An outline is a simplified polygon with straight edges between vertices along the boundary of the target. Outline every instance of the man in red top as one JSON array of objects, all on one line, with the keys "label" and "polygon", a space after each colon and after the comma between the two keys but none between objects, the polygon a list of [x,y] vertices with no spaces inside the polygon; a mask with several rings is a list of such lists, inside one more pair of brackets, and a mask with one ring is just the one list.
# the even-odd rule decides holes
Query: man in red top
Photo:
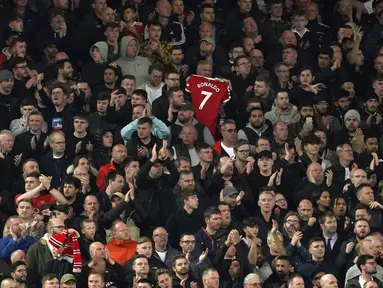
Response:
[{"label": "man in red top", "polygon": [[[25,193],[16,195],[14,201],[16,209],[19,202],[24,199],[28,199],[32,201],[33,208],[35,212],[39,213],[41,206],[47,203],[54,203],[57,201],[59,204],[64,205],[68,203],[64,196],[60,192],[55,189],[51,189],[51,183],[52,177],[47,177],[35,171],[26,175],[25,180]],[[44,191],[49,191],[49,193],[40,194]]]},{"label": "man in red top", "polygon": [[116,221],[112,227],[112,238],[105,246],[108,250],[112,259],[121,265],[132,258],[134,255],[136,250],[137,244],[135,241],[131,240],[128,228],[124,222],[120,221]]},{"label": "man in red top", "polygon": [[[191,94],[193,103],[196,108],[195,111],[195,116],[198,122],[205,124],[215,138],[217,129],[217,117],[220,113],[221,103],[225,103],[230,100],[230,87],[228,81],[216,78],[210,78],[198,75],[191,75],[188,79],[186,89]],[[201,66],[207,64],[201,60],[197,67],[197,74],[199,71]]]},{"label": "man in red top", "polygon": [[120,175],[125,175],[123,164],[124,161],[127,157],[127,150],[125,146],[121,144],[116,144],[112,149],[111,157],[112,155],[111,163],[105,165],[100,168],[97,176],[96,183],[100,190],[101,191],[105,189],[106,188],[105,183],[106,178],[108,174],[111,170],[113,170],[117,171]]}]

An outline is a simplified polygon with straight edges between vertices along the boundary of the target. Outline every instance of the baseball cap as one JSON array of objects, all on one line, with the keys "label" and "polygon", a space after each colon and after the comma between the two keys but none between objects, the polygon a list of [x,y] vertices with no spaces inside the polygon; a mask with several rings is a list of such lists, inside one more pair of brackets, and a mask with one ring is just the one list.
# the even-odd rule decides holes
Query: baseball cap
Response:
[{"label": "baseball cap", "polygon": [[188,101],[184,101],[186,102],[182,102],[179,106],[181,106],[179,107],[185,110],[187,110],[194,111],[194,107],[192,103]]},{"label": "baseball cap", "polygon": [[225,187],[223,190],[223,196],[229,196],[237,194],[239,194],[238,190],[234,187],[230,186],[229,187]]},{"label": "baseball cap", "polygon": [[1,70],[0,73],[0,83],[4,81],[9,79],[13,79],[13,75],[11,71],[7,70]]},{"label": "baseball cap", "polygon": [[77,282],[77,281],[74,275],[72,274],[65,274],[61,277],[60,284],[61,284],[65,283],[69,281],[73,281]]},{"label": "baseball cap", "polygon": [[203,41],[213,45],[216,46],[215,41],[213,38],[209,37],[204,37],[204,38],[200,40],[200,42],[204,42]]},{"label": "baseball cap", "polygon": [[272,152],[271,152],[267,150],[262,150],[262,151],[258,153],[257,158],[258,159],[265,157],[271,159],[272,159]]},{"label": "baseball cap", "polygon": [[118,197],[122,199],[125,199],[125,197],[123,193],[119,192],[115,192],[111,197],[111,198],[116,197]]}]

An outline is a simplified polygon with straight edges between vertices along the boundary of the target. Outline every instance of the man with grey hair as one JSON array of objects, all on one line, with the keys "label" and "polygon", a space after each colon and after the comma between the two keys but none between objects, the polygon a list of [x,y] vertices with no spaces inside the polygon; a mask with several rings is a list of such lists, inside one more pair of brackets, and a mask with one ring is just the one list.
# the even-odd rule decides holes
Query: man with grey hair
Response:
[{"label": "man with grey hair", "polygon": [[11,262],[12,264],[18,261],[26,262],[26,255],[24,251],[22,250],[17,250],[13,252],[12,253],[10,257]]},{"label": "man with grey hair", "polygon": [[259,275],[255,273],[249,273],[244,279],[244,280],[243,284],[244,288],[252,288],[256,286],[260,288],[262,288],[262,281]]},{"label": "man with grey hair", "polygon": [[347,180],[351,178],[351,171],[353,168],[352,163],[354,159],[353,153],[354,151],[350,144],[344,143],[339,145],[336,149],[336,153],[338,161],[328,169],[326,173],[326,178],[332,171],[332,181],[326,183],[329,187],[330,192],[336,194],[341,193],[344,189]]},{"label": "man with grey hair", "polygon": [[[16,180],[19,173],[18,167],[20,163],[22,158],[22,154],[16,155],[12,153],[14,146],[14,137],[11,131],[7,130],[1,130],[0,133],[0,173],[2,181],[0,181],[0,191],[6,190],[10,191],[13,184]],[[0,210],[2,210],[1,205]]]}]

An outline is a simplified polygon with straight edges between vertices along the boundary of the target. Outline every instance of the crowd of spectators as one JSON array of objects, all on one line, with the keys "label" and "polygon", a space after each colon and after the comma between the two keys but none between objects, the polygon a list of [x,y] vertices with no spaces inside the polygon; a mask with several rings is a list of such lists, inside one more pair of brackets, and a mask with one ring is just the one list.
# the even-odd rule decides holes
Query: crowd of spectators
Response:
[{"label": "crowd of spectators", "polygon": [[0,288],[71,288],[76,287],[163,288],[383,288],[383,0],[51,0],[0,0],[0,232]]}]

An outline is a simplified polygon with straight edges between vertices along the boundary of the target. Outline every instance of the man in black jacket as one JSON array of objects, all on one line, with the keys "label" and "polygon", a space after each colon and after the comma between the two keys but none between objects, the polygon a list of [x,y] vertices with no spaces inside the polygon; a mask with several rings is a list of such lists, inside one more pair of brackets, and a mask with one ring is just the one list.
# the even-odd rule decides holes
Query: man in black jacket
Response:
[{"label": "man in black jacket", "polygon": [[27,131],[18,135],[15,139],[15,153],[18,154],[22,153],[24,159],[32,158],[38,160],[43,156],[45,151],[46,145],[45,141],[47,137],[46,133],[42,132],[44,120],[42,113],[38,111],[33,111],[28,115]]},{"label": "man in black jacket", "polygon": [[[176,184],[180,175],[174,164],[170,161],[167,150],[167,141],[163,139],[163,146],[158,152],[156,143],[153,147],[150,160],[143,165],[136,177],[136,183],[140,200],[143,207],[148,212],[148,219],[141,229],[142,235],[150,235],[152,230],[156,227],[165,225],[166,220],[169,218],[170,214],[176,210],[176,206],[173,197],[172,189]],[[170,174],[164,173],[164,166],[168,169],[169,173]]]},{"label": "man in black jacket", "polygon": [[43,156],[40,163],[41,172],[45,175],[53,176],[51,184],[53,188],[59,188],[65,178],[66,173],[66,169],[71,165],[73,160],[66,153],[66,142],[64,133],[61,131],[53,131],[49,137],[49,143],[52,151]]}]

